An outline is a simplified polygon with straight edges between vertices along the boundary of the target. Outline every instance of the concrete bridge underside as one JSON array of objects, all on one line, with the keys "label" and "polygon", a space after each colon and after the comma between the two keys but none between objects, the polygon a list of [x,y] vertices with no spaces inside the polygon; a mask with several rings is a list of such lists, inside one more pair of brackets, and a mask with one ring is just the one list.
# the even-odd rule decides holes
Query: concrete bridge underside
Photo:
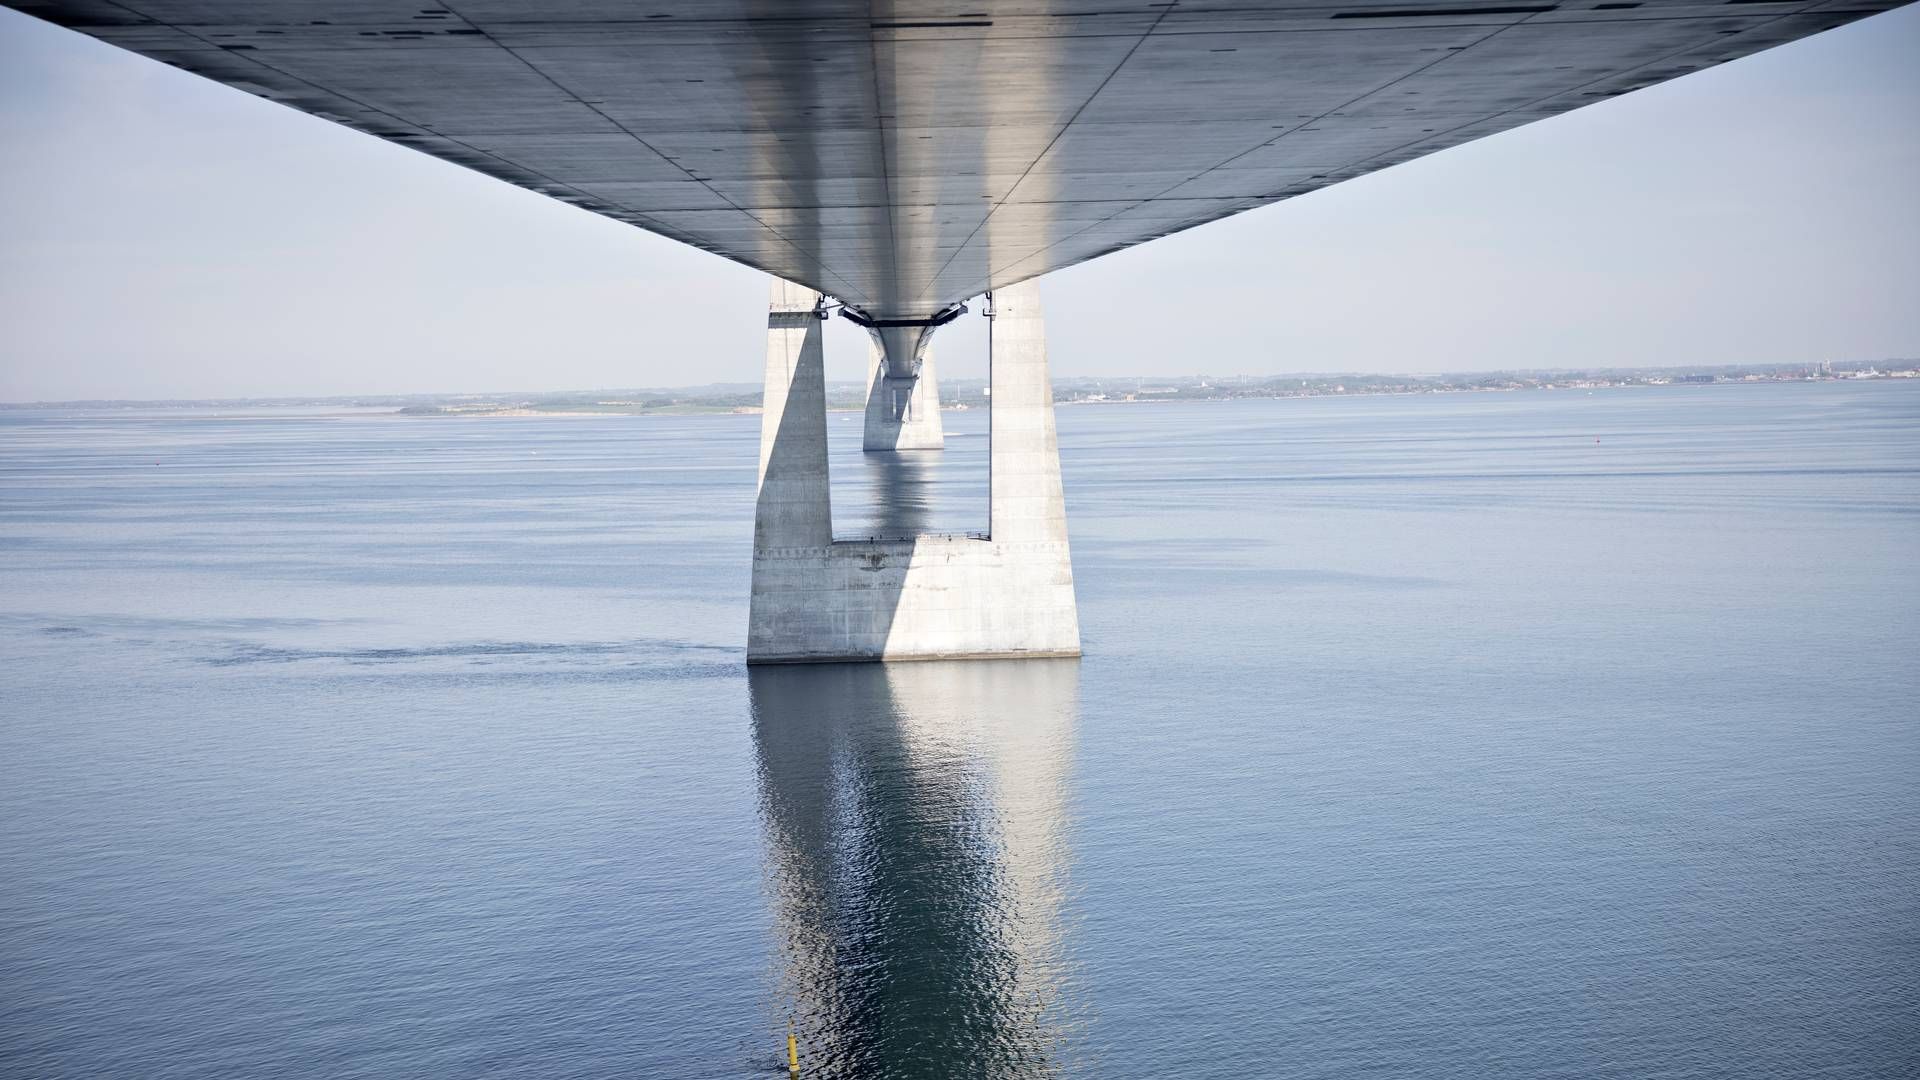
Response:
[{"label": "concrete bridge underside", "polygon": [[1159,0],[972,0],[958,7],[919,0],[465,0],[447,5],[388,0],[4,0],[13,7],[200,75],[736,260],[835,297],[876,322],[934,318],[955,303],[1103,255],[1678,77],[1898,6],[1903,0]]}]

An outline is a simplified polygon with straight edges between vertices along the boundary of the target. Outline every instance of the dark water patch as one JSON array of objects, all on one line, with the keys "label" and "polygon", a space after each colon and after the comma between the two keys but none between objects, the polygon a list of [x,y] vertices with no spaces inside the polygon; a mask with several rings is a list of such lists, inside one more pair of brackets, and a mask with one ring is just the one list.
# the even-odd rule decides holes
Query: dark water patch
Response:
[{"label": "dark water patch", "polygon": [[217,667],[326,661],[338,661],[350,664],[396,664],[445,659],[464,660],[477,665],[510,660],[566,661],[667,653],[701,653],[744,656],[743,650],[733,647],[664,639],[642,639],[616,642],[511,642],[483,641],[422,646],[331,649],[282,647],[250,643],[233,643],[225,655],[202,657],[204,663]]},{"label": "dark water patch", "polygon": [[113,632],[252,632],[278,630],[305,630],[366,624],[375,620],[360,617],[330,618],[287,616],[229,616],[175,617],[116,614],[57,615],[28,612],[0,612],[0,627],[31,628],[73,636],[97,636]]},{"label": "dark water patch", "polygon": [[[1247,583],[1262,588],[1274,588],[1330,586],[1400,590],[1445,588],[1456,583],[1437,578],[1409,575],[1372,574],[1313,568],[1262,566],[1247,577]],[[1110,567],[1129,573],[1142,568],[1164,571],[1190,570],[1202,573],[1228,564],[1247,565],[1251,562],[1244,558],[1205,560],[1191,557],[1170,559],[1144,554],[1120,554],[1104,552],[1098,555],[1076,557],[1076,564],[1083,573],[1101,567]]]},{"label": "dark water patch", "polygon": [[598,666],[515,667],[480,664],[449,671],[432,669],[410,670],[398,676],[399,669],[377,666],[355,670],[395,672],[404,685],[417,688],[441,681],[450,686],[561,686],[577,688],[614,687],[631,684],[699,683],[745,679],[749,671],[743,648],[732,658],[709,662],[679,661],[663,657]]}]

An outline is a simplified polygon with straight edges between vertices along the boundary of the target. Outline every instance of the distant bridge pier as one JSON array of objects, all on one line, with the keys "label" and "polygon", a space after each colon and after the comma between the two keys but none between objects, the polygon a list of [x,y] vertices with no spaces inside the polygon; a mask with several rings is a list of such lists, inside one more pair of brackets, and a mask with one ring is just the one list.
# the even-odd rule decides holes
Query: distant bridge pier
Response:
[{"label": "distant bridge pier", "polygon": [[933,355],[927,345],[935,326],[908,326],[904,327],[870,327],[869,365],[872,372],[864,419],[863,448],[866,452],[944,449],[944,438]]},{"label": "distant bridge pier", "polygon": [[747,655],[749,664],[1030,656],[1078,656],[1080,645],[1043,324],[1037,289],[1031,282],[998,290],[990,299],[990,495],[987,533],[839,541],[832,539],[820,293],[778,278],[772,282]]}]

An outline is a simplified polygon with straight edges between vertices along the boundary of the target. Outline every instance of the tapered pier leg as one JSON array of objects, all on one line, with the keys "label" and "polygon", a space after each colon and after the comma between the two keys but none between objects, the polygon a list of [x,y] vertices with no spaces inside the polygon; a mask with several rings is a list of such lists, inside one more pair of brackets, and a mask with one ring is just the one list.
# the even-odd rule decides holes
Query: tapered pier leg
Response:
[{"label": "tapered pier leg", "polygon": [[748,646],[748,661],[789,652],[795,642],[836,640],[842,635],[832,613],[804,588],[817,582],[803,569],[830,557],[832,539],[823,343],[818,294],[793,282],[772,278],[767,323],[767,345],[756,506]]},{"label": "tapered pier leg", "polygon": [[1037,285],[1027,282],[992,293],[990,343],[990,534],[998,542],[1067,545],[1067,529],[1043,318]]},{"label": "tapered pier leg", "polygon": [[755,526],[755,550],[803,547],[823,547],[831,543],[831,519],[821,318],[816,313],[819,295],[801,286],[777,278],[773,280],[768,315],[767,349]]}]

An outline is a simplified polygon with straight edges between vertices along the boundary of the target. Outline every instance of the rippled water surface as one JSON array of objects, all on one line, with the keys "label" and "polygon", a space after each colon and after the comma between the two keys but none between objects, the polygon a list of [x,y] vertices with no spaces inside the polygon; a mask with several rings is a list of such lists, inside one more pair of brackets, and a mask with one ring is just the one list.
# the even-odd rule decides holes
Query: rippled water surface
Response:
[{"label": "rippled water surface", "polygon": [[[374,414],[0,411],[0,1075],[11,1077],[750,1077],[782,1074],[789,1022],[809,1077],[1898,1077],[1920,1066],[1920,386],[1879,382],[1060,409],[1085,660],[756,669],[743,665],[756,417],[423,419]],[[984,526],[985,412],[949,413],[950,450],[882,462],[860,455],[856,419],[832,422],[839,533]]]}]

